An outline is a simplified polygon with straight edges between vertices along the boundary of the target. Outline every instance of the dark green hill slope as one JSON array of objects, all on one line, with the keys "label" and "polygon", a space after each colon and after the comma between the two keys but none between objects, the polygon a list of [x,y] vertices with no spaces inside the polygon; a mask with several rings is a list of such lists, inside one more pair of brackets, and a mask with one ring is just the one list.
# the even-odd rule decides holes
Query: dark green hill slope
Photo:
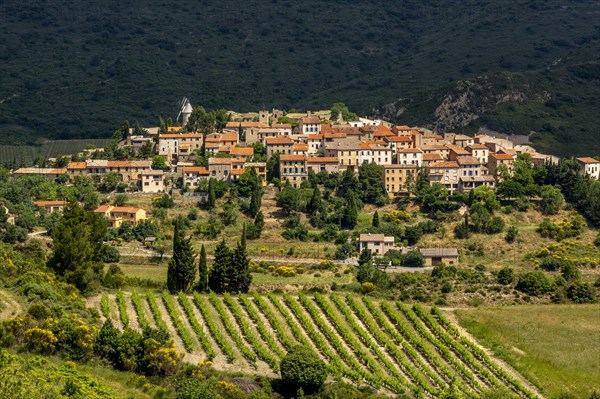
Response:
[{"label": "dark green hill slope", "polygon": [[[204,106],[254,110],[260,106],[284,108],[324,107],[341,100],[362,113],[371,113],[373,108],[402,99],[414,104],[406,110],[411,119],[421,123],[435,123],[436,116],[414,105],[427,102],[459,80],[500,72],[532,73],[591,62],[598,59],[600,31],[598,2],[594,1],[535,0],[511,2],[438,0],[434,1],[323,1],[259,0],[248,2],[225,0],[218,2],[182,0],[173,2],[155,0],[30,1],[6,0],[0,6],[0,138],[5,142],[33,142],[37,137],[56,138],[108,136],[123,118],[155,124],[160,113],[176,115],[176,103],[183,95]],[[596,98],[588,103],[575,105],[589,108]],[[557,90],[544,86],[551,94]],[[579,93],[568,93],[575,99]]]}]

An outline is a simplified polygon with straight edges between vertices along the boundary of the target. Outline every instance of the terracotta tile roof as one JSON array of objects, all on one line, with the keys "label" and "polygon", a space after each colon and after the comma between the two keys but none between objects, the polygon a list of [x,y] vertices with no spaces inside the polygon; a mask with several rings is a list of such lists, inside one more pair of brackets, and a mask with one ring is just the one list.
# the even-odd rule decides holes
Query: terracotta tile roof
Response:
[{"label": "terracotta tile roof", "polygon": [[34,204],[41,207],[50,206],[62,206],[66,205],[66,201],[54,200],[56,201],[35,201]]},{"label": "terracotta tile roof", "polygon": [[576,160],[582,163],[590,164],[596,163],[600,163],[600,161],[597,160],[591,157],[579,157],[581,158],[576,158]]},{"label": "terracotta tile roof", "polygon": [[15,169],[14,174],[42,174],[52,175],[56,174],[56,175],[68,173],[66,168],[20,168],[16,170]]},{"label": "terracotta tile roof", "polygon": [[254,154],[254,148],[252,147],[233,147],[230,152],[232,155],[236,155],[253,156]]},{"label": "terracotta tile roof", "polygon": [[458,157],[456,161],[459,165],[480,165],[480,161],[476,158],[472,156],[465,156],[461,157]]},{"label": "terracotta tile roof", "polygon": [[440,161],[443,159],[441,155],[442,154],[436,153],[425,153],[427,154],[423,154],[423,160],[426,161]]},{"label": "terracotta tile roof", "polygon": [[94,212],[97,213],[105,213],[111,209],[113,207],[105,204],[98,207]]},{"label": "terracotta tile roof", "polygon": [[294,143],[292,139],[287,136],[279,136],[277,137],[269,137],[265,139],[266,146],[267,145],[274,145],[287,144],[291,145]]},{"label": "terracotta tile roof", "polygon": [[280,154],[280,162],[283,161],[305,161],[306,159],[305,155],[286,154],[282,154],[281,156]]},{"label": "terracotta tile roof", "polygon": [[304,143],[295,143],[293,146],[293,150],[298,151],[307,151],[308,149],[308,145]]},{"label": "terracotta tile roof", "polygon": [[324,136],[323,134],[309,134],[307,137],[308,140],[322,140]]},{"label": "terracotta tile roof", "polygon": [[170,132],[179,132],[182,128],[183,127],[175,126],[169,126],[171,127],[167,127],[167,131]]},{"label": "terracotta tile roof", "polygon": [[189,150],[190,146],[188,145],[182,145],[178,148],[181,150]]},{"label": "terracotta tile roof", "polygon": [[222,142],[223,141],[232,141],[237,142],[238,140],[238,134],[236,133],[223,133],[220,138]]},{"label": "terracotta tile roof", "polygon": [[429,168],[458,168],[459,166],[457,162],[455,161],[440,161],[442,162],[437,162],[429,164]]},{"label": "terracotta tile roof", "polygon": [[488,155],[492,158],[499,160],[514,160],[513,155],[501,153],[491,153]]},{"label": "terracotta tile roof", "polygon": [[191,139],[193,138],[198,139],[202,139],[203,135],[202,133],[183,133],[179,134],[161,134],[159,135],[159,139]]},{"label": "terracotta tile roof", "polygon": [[270,126],[273,128],[286,129],[291,129],[292,127],[292,125],[287,123],[274,123]]},{"label": "terracotta tile roof", "polygon": [[466,147],[464,147],[468,150],[486,150],[489,148],[483,144],[473,144]]},{"label": "terracotta tile roof", "polygon": [[115,207],[109,211],[112,213],[114,212],[127,213],[136,213],[141,210],[141,208],[133,207],[127,207],[124,206],[120,207]]},{"label": "terracotta tile roof", "polygon": [[404,135],[398,136],[394,136],[396,135],[392,136],[388,136],[384,137],[384,140],[388,142],[395,142],[412,143],[412,139],[408,136],[402,136]]},{"label": "terracotta tile roof", "polygon": [[241,125],[242,128],[266,128],[270,127],[266,124],[259,122],[228,122],[226,125],[227,128],[237,128]]},{"label": "terracotta tile roof", "polygon": [[424,145],[419,147],[421,149],[425,152],[426,151],[441,151],[448,150],[448,148],[446,146],[442,145]]},{"label": "terracotta tile roof", "polygon": [[338,158],[334,157],[308,157],[307,159],[307,163],[333,163],[337,164],[338,162]]},{"label": "terracotta tile roof", "polygon": [[235,160],[232,158],[224,158],[212,157],[208,159],[208,164],[211,165],[217,165],[230,164]]},{"label": "terracotta tile roof", "polygon": [[206,167],[198,166],[185,166],[187,167],[183,167],[183,173],[196,173],[202,175],[209,175],[209,171]]},{"label": "terracotta tile roof", "polygon": [[205,143],[219,143],[221,142],[221,138],[219,137],[207,137],[205,141]]},{"label": "terracotta tile roof", "polygon": [[401,149],[396,152],[400,153],[422,153],[423,151],[417,148],[407,148],[405,149]]},{"label": "terracotta tile roof", "polygon": [[239,168],[241,169],[235,169],[231,170],[231,175],[243,175],[241,174],[245,173],[245,169],[243,168]]},{"label": "terracotta tile roof", "polygon": [[302,118],[301,119],[301,123],[304,124],[320,124],[321,120],[317,117],[304,117]]},{"label": "terracotta tile roof", "polygon": [[68,171],[69,170],[82,169],[86,169],[87,165],[86,162],[69,162],[67,166]]}]

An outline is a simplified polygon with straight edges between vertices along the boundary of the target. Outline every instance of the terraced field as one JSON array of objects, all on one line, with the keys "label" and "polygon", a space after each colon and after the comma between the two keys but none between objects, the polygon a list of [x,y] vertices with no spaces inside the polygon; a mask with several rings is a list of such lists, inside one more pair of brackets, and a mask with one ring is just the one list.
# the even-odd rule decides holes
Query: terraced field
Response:
[{"label": "terraced field", "polygon": [[278,374],[280,361],[287,351],[295,345],[303,345],[313,348],[325,362],[334,378],[370,386],[391,393],[411,392],[419,397],[437,398],[443,390],[452,389],[460,391],[467,397],[476,398],[488,390],[504,391],[504,397],[525,398],[541,397],[527,381],[489,355],[483,348],[466,336],[436,308],[430,310],[418,305],[410,307],[398,302],[379,301],[354,295],[256,295],[186,295],[121,293],[113,295],[104,294],[97,303],[103,316],[112,320],[117,326],[138,329],[148,325],[168,332],[187,361],[195,362],[210,360],[216,368],[224,370],[240,370],[251,373],[272,376]]}]

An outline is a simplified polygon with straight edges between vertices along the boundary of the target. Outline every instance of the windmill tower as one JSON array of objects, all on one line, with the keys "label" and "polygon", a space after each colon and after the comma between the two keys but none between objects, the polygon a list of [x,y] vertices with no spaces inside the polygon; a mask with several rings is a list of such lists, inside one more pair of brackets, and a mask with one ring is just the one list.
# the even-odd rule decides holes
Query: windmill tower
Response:
[{"label": "windmill tower", "polygon": [[186,125],[191,114],[193,110],[193,108],[190,103],[188,98],[184,97],[180,102],[180,110],[176,120],[178,121],[180,116],[182,117],[182,126]]}]

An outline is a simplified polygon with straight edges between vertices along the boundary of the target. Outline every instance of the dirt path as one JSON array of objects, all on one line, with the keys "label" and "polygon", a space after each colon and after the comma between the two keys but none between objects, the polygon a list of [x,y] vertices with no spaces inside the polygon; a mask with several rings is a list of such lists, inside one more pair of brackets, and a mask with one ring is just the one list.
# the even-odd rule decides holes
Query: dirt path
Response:
[{"label": "dirt path", "polygon": [[536,386],[526,379],[516,370],[506,362],[496,357],[494,353],[489,349],[483,346],[465,329],[459,324],[458,320],[455,316],[454,312],[449,309],[443,308],[444,315],[457,329],[460,333],[462,335],[471,342],[486,353],[491,360],[493,362],[499,366],[512,377],[519,381],[530,391],[540,398],[545,399]]},{"label": "dirt path", "polygon": [[131,299],[131,294],[124,292],[124,296],[126,305],[126,313],[128,317],[129,321],[129,325],[128,327],[136,331],[141,332],[142,330],[140,326],[138,321],[138,317],[132,302]]},{"label": "dirt path", "polygon": [[23,309],[19,303],[15,300],[12,294],[4,290],[0,290],[0,319],[6,319],[14,317],[21,313]]}]

